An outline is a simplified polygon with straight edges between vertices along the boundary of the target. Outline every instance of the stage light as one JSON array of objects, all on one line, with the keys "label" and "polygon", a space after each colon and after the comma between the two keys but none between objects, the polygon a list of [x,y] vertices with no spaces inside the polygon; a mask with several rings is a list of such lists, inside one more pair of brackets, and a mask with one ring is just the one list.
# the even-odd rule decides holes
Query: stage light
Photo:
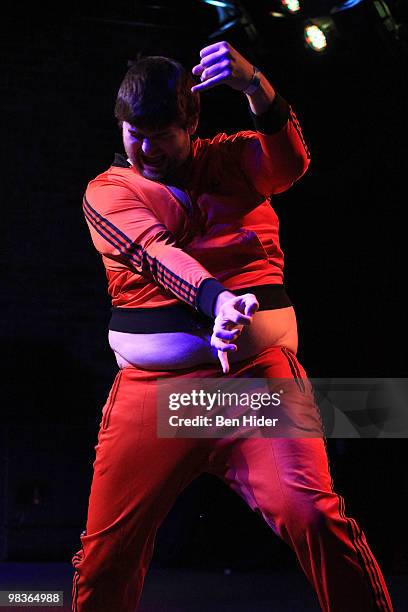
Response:
[{"label": "stage light", "polygon": [[305,26],[304,34],[307,45],[315,51],[319,52],[324,51],[327,47],[327,40],[323,31],[316,25]]},{"label": "stage light", "polygon": [[330,17],[320,17],[316,18],[310,19],[304,24],[304,37],[306,45],[315,52],[325,52],[327,49],[329,44],[333,39],[336,33],[336,30],[334,22]]},{"label": "stage light", "polygon": [[221,8],[234,8],[234,5],[230,2],[226,2],[218,0],[204,0],[204,3],[208,4]]},{"label": "stage light", "polygon": [[301,7],[300,6],[299,0],[281,0],[282,7],[290,13],[295,14],[293,13],[299,12]]}]

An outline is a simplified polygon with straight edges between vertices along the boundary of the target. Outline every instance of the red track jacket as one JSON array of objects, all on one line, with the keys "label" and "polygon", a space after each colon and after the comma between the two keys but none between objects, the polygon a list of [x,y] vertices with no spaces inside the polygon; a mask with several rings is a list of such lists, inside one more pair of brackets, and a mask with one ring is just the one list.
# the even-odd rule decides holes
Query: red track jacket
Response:
[{"label": "red track jacket", "polygon": [[287,106],[288,117],[284,126],[275,133],[267,135],[257,131],[242,131],[230,136],[218,134],[213,139],[193,139],[191,172],[186,187],[193,205],[190,211],[165,185],[144,178],[132,167],[112,166],[88,184],[83,203],[85,216],[95,248],[101,255],[105,267],[112,304],[123,308],[151,308],[185,302],[208,315],[208,292],[218,294],[222,288],[215,279],[228,289],[267,284],[283,284],[283,255],[279,242],[279,222],[270,202],[270,196],[287,190],[308,169],[309,153],[298,122],[291,108]]}]

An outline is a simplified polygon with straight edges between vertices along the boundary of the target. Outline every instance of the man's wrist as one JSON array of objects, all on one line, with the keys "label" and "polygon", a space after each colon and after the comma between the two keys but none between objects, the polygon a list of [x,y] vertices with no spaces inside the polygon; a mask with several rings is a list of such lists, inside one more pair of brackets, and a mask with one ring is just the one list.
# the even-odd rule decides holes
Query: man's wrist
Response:
[{"label": "man's wrist", "polygon": [[253,94],[257,91],[261,84],[261,73],[259,69],[254,65],[253,68],[253,74],[251,80],[247,86],[241,91],[245,94],[249,96]]},{"label": "man's wrist", "polygon": [[195,306],[198,311],[206,316],[211,318],[215,317],[215,305],[219,295],[227,291],[225,287],[218,280],[213,277],[210,277],[203,280],[200,285],[197,292]]},{"label": "man's wrist", "polygon": [[236,297],[236,295],[227,290],[222,292],[217,296],[217,297],[214,304],[214,317],[218,316],[220,310],[224,303],[230,300],[231,299]]},{"label": "man's wrist", "polygon": [[[252,93],[246,93],[250,108],[253,114],[258,115],[265,113],[274,101],[276,96],[276,91],[267,78],[259,71],[256,76],[259,80],[259,85],[253,89]],[[244,92],[248,92],[247,88]]]}]

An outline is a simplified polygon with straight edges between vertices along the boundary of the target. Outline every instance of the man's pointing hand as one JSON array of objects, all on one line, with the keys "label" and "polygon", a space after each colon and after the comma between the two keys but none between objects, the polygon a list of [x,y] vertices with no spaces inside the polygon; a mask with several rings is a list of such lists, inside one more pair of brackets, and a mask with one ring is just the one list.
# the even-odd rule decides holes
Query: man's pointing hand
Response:
[{"label": "man's pointing hand", "polygon": [[223,292],[218,296],[215,308],[216,317],[214,322],[213,333],[211,337],[211,345],[217,349],[219,358],[224,374],[228,373],[229,369],[228,355],[228,351],[237,351],[237,346],[234,342],[238,339],[244,327],[248,325],[252,322],[252,315],[259,309],[259,304],[255,296],[250,293],[239,296],[235,296],[228,292]]}]

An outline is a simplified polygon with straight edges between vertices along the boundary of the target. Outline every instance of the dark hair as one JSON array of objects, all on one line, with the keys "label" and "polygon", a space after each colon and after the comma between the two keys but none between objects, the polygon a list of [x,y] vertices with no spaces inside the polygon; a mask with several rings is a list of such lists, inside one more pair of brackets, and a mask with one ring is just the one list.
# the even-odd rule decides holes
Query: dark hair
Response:
[{"label": "dark hair", "polygon": [[200,107],[199,94],[191,92],[191,88],[195,83],[192,75],[178,62],[170,58],[159,56],[149,56],[136,61],[127,72],[119,88],[115,108],[115,115],[120,125],[124,121],[142,129],[161,130],[174,123],[185,129],[198,118]]}]

